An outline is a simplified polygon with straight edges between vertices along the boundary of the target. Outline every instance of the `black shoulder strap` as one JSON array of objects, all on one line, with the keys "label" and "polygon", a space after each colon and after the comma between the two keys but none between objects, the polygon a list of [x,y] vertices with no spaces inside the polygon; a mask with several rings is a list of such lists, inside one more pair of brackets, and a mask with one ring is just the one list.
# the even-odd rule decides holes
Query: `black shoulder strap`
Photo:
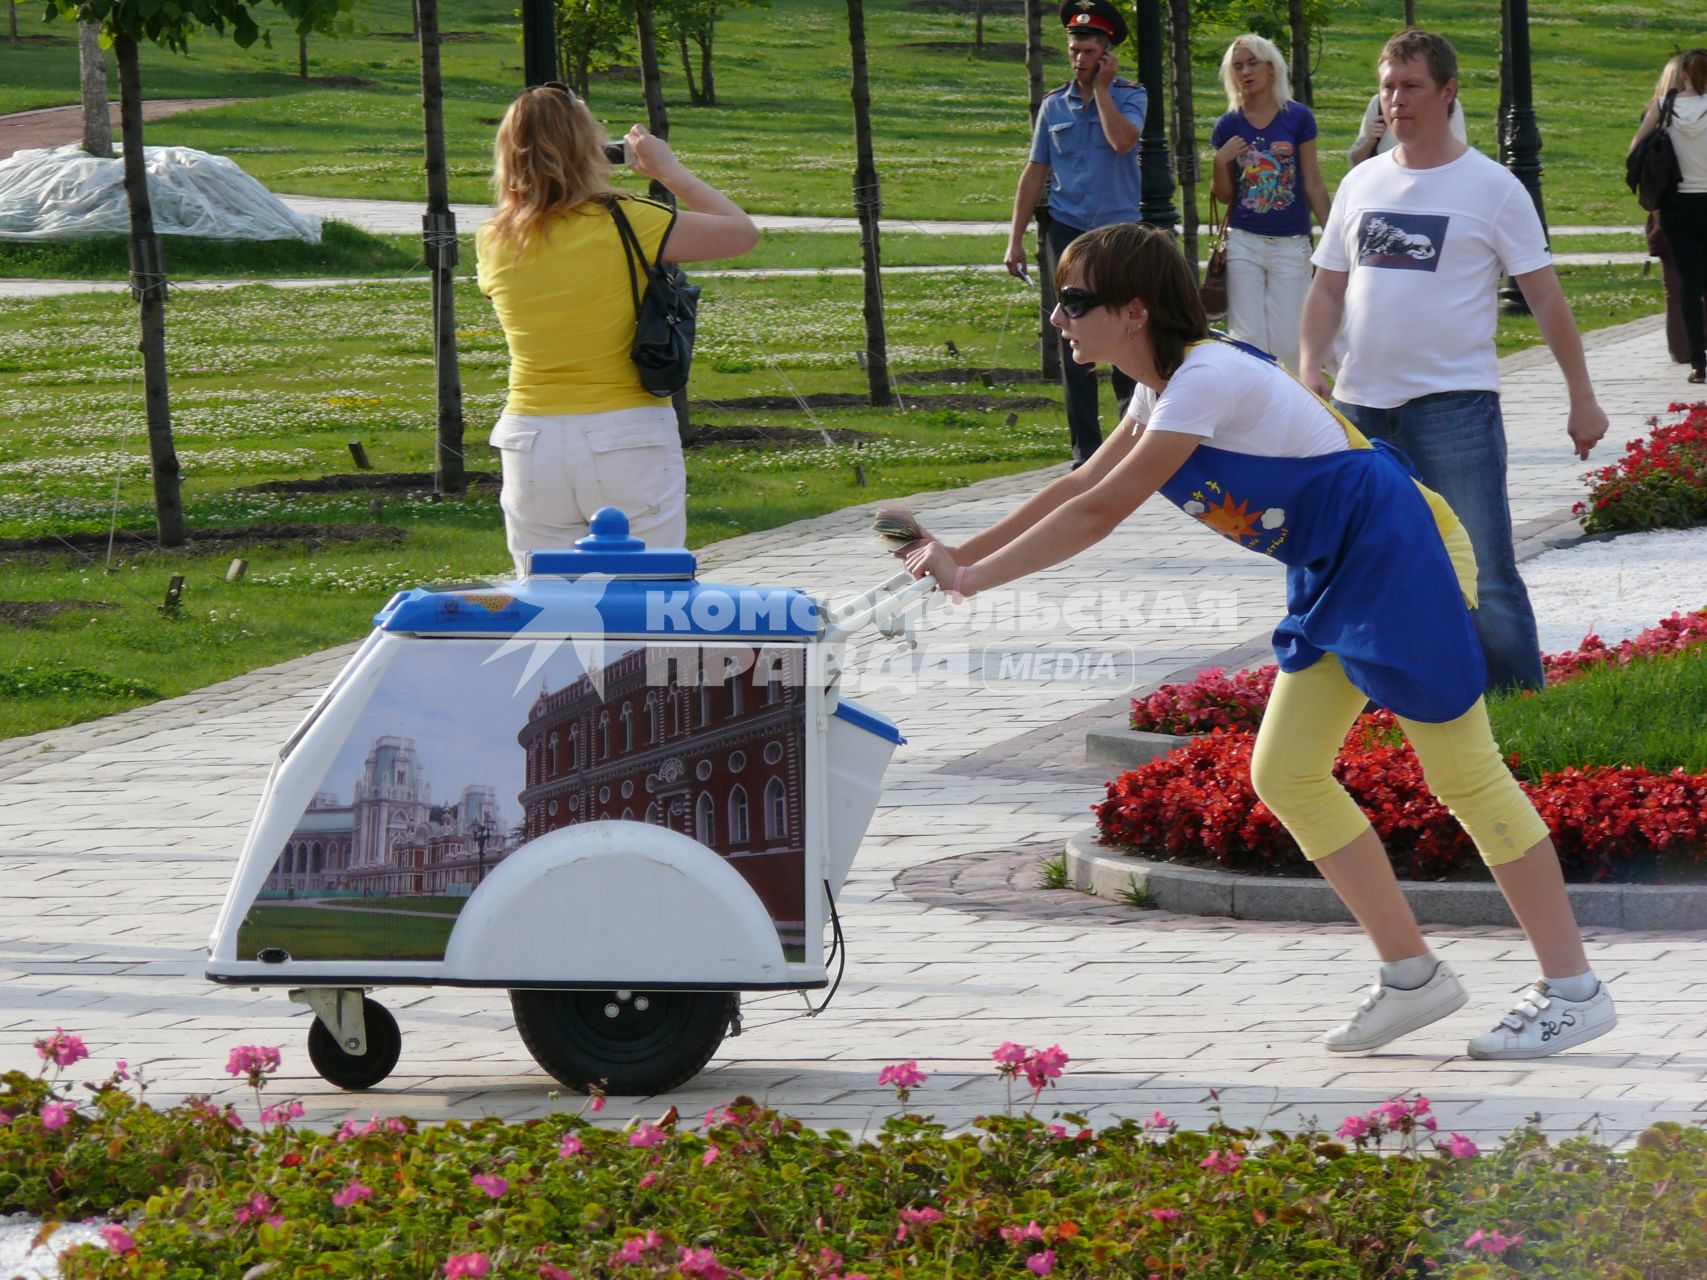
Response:
[{"label": "black shoulder strap", "polygon": [[1656,130],[1663,130],[1669,127],[1675,114],[1675,101],[1678,95],[1678,90],[1672,89],[1666,94],[1656,126]]},{"label": "black shoulder strap", "polygon": [[639,315],[640,303],[636,257],[644,266],[645,256],[634,232],[620,206],[620,196],[613,195],[606,201],[622,242],[627,263],[635,314]]}]

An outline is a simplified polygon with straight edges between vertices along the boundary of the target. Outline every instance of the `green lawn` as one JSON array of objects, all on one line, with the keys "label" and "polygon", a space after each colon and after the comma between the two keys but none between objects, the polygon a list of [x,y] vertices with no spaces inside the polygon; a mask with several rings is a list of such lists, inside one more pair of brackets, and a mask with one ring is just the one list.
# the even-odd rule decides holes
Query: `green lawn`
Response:
[{"label": "green lawn", "polygon": [[1540,695],[1506,696],[1489,701],[1489,713],[1495,737],[1505,751],[1518,753],[1520,773],[1532,780],[1564,768],[1594,765],[1639,765],[1661,773],[1680,767],[1692,774],[1707,772],[1707,740],[1700,728],[1707,720],[1707,650],[1699,649],[1676,656],[1595,668]]},{"label": "green lawn", "polygon": [[263,948],[284,947],[295,961],[326,960],[441,960],[456,920],[337,911],[305,904],[291,905],[253,905],[239,930],[235,953],[241,958],[252,958]]},{"label": "green lawn", "polygon": [[[194,146],[231,155],[273,189],[286,192],[414,199],[422,195],[418,68],[403,0],[374,0],[353,9],[349,35],[311,41],[311,81],[296,79],[295,42],[279,19],[274,47],[244,51],[210,34],[185,57],[149,48],[142,62],[149,97],[250,96],[262,100],[177,116],[149,126],[149,141]],[[970,16],[895,0],[867,3],[877,154],[888,216],[907,218],[1005,218],[1027,140],[1023,19],[1006,5],[986,17],[986,55],[972,55]],[[690,162],[756,212],[842,215],[851,211],[852,132],[849,121],[845,10],[841,0],[787,0],[787,22],[773,9],[738,12],[720,25],[717,46],[718,107],[689,108],[678,60],[667,50],[663,68],[674,142]],[[1543,134],[1547,212],[1554,223],[1637,225],[1641,214],[1621,181],[1623,152],[1662,61],[1699,19],[1698,7],[1680,0],[1575,1],[1530,9],[1537,108]],[[521,52],[513,0],[449,0],[440,23],[458,35],[444,46],[447,134],[453,199],[485,200],[493,124],[520,83]],[[1373,84],[1373,58],[1402,16],[1399,0],[1346,0],[1323,33],[1315,90],[1324,172],[1333,185]],[[20,7],[21,46],[0,44],[0,112],[77,101],[75,32]],[[1462,85],[1472,143],[1493,151],[1499,7],[1480,0],[1437,0],[1424,6],[1423,19],[1452,37],[1463,59]],[[1214,69],[1232,29],[1207,28],[1195,33],[1194,99],[1201,140],[1225,104]],[[601,78],[592,93],[593,109],[615,128],[643,117],[636,75]],[[1049,32],[1049,78],[1056,84],[1067,78],[1059,32]]]}]

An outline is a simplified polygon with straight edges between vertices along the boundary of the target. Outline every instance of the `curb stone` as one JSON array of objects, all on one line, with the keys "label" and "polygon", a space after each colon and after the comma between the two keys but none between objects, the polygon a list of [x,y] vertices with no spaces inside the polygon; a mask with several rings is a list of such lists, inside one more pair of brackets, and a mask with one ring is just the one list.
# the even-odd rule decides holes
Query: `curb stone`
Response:
[{"label": "curb stone", "polygon": [[[1094,825],[1069,838],[1065,850],[1068,878],[1076,888],[1116,902],[1135,890],[1147,893],[1159,909],[1172,912],[1253,920],[1352,924],[1353,919],[1330,886],[1322,879],[1272,878],[1164,864],[1101,844]],[[1592,885],[1572,884],[1566,888],[1579,924],[1636,931],[1693,930],[1707,927],[1707,885]],[[1516,922],[1498,888],[1493,883],[1400,882],[1420,924],[1515,926]]]}]

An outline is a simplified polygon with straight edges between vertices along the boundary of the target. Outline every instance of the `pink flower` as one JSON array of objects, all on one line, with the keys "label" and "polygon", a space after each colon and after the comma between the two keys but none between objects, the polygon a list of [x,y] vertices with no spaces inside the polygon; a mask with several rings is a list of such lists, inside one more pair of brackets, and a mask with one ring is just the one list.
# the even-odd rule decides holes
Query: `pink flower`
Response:
[{"label": "pink flower", "polygon": [[594,1093],[590,1095],[588,1109],[594,1113],[601,1112],[605,1105],[605,1096],[601,1093]]},{"label": "pink flower", "polygon": [[1337,1136],[1356,1140],[1366,1137],[1370,1131],[1370,1125],[1366,1117],[1355,1115],[1348,1115],[1337,1130]]},{"label": "pink flower", "polygon": [[1171,1128],[1172,1121],[1157,1109],[1145,1123],[1147,1128],[1158,1129]]},{"label": "pink flower", "polygon": [[1243,1164],[1244,1156],[1235,1150],[1215,1151],[1199,1163],[1200,1167],[1228,1174],[1235,1172]]},{"label": "pink flower", "polygon": [[1478,1228],[1465,1240],[1465,1248],[1479,1248],[1486,1253],[1497,1255],[1523,1242],[1523,1236],[1507,1237],[1497,1231],[1488,1231]]},{"label": "pink flower", "polygon": [[646,1254],[662,1247],[665,1241],[653,1230],[649,1230],[641,1237],[632,1237],[625,1241],[611,1256],[610,1260],[613,1265],[639,1264],[646,1261]]},{"label": "pink flower", "polygon": [[292,1100],[291,1102],[263,1108],[259,1118],[262,1126],[284,1124],[291,1120],[299,1118],[304,1114],[304,1107],[300,1100]]},{"label": "pink flower", "polygon": [[63,1127],[74,1114],[75,1102],[59,1102],[55,1101],[44,1104],[40,1113],[40,1120],[43,1127],[49,1130],[57,1130]]},{"label": "pink flower", "polygon": [[99,1233],[109,1249],[115,1253],[124,1254],[135,1252],[136,1246],[133,1236],[121,1225],[112,1224],[100,1228]]},{"label": "pink flower", "polygon": [[1445,1142],[1435,1144],[1439,1150],[1450,1157],[1467,1159],[1475,1157],[1479,1150],[1477,1143],[1462,1135],[1453,1132]]},{"label": "pink flower", "polygon": [[487,1276],[489,1271],[489,1261],[483,1253],[477,1251],[461,1255],[453,1254],[449,1256],[444,1264],[444,1270],[447,1280],[461,1280],[465,1278],[476,1280]]},{"label": "pink flower", "polygon": [[507,1179],[497,1175],[478,1174],[471,1177],[471,1182],[493,1199],[501,1198],[507,1191],[509,1186]]},{"label": "pink flower", "polygon": [[335,1206],[341,1208],[347,1208],[357,1203],[371,1199],[373,1195],[372,1189],[359,1181],[352,1179],[339,1191],[335,1193],[332,1199]]},{"label": "pink flower", "polygon": [[654,1185],[657,1181],[657,1174],[654,1172],[649,1172],[640,1179],[638,1185],[639,1189],[647,1189]]},{"label": "pink flower", "polygon": [[942,1213],[932,1207],[900,1209],[899,1214],[900,1220],[910,1226],[917,1227],[928,1226],[943,1219]]},{"label": "pink flower", "polygon": [[713,1251],[708,1248],[691,1248],[678,1246],[679,1260],[675,1268],[683,1275],[698,1280],[728,1280],[730,1272],[716,1262]]},{"label": "pink flower", "polygon": [[227,1073],[236,1076],[248,1075],[252,1081],[278,1070],[281,1061],[279,1048],[260,1046],[238,1046],[231,1049],[226,1068]]},{"label": "pink flower", "polygon": [[709,1167],[721,1154],[720,1148],[714,1145],[710,1145],[706,1150],[701,1158],[702,1167]]},{"label": "pink flower", "polygon": [[1023,1067],[1029,1083],[1038,1093],[1052,1080],[1060,1077],[1070,1058],[1058,1044],[1047,1049],[1034,1049],[1024,1062]]},{"label": "pink flower", "polygon": [[904,1063],[887,1066],[880,1071],[876,1082],[881,1086],[892,1086],[898,1090],[909,1090],[923,1085],[928,1079],[927,1074],[917,1069],[916,1060],[910,1060]]},{"label": "pink flower", "polygon": [[81,1060],[88,1058],[89,1054],[82,1039],[76,1035],[57,1028],[52,1036],[37,1039],[34,1044],[38,1056],[45,1062],[50,1060],[60,1067],[70,1066]]},{"label": "pink flower", "polygon": [[1002,1227],[999,1233],[1003,1239],[1009,1243],[1017,1246],[1031,1240],[1042,1240],[1044,1233],[1036,1220],[1031,1220],[1027,1226],[1023,1228],[1016,1226]]},{"label": "pink flower", "polygon": [[1047,1249],[1042,1252],[1033,1255],[1025,1260],[1025,1267],[1039,1277],[1046,1277],[1052,1274],[1055,1265],[1056,1255],[1052,1249]]},{"label": "pink flower", "polygon": [[127,1061],[123,1059],[118,1059],[115,1065],[115,1074],[120,1081],[129,1081],[131,1077]]},{"label": "pink flower", "polygon": [[1176,1220],[1181,1216],[1181,1211],[1175,1208],[1162,1207],[1149,1210],[1149,1216],[1158,1221],[1169,1222]]},{"label": "pink flower", "polygon": [[244,1206],[236,1211],[235,1218],[239,1224],[246,1224],[252,1221],[265,1221],[276,1226],[283,1220],[281,1215],[272,1214],[276,1202],[265,1193],[256,1193]]},{"label": "pink flower", "polygon": [[1010,1041],[1004,1041],[991,1055],[1003,1074],[1012,1075],[1019,1071],[1027,1058],[1027,1051],[1020,1045]]},{"label": "pink flower", "polygon": [[580,1138],[574,1132],[565,1135],[558,1150],[559,1157],[570,1158],[582,1154],[585,1149],[584,1145]]},{"label": "pink flower", "polygon": [[628,1144],[633,1147],[642,1148],[649,1148],[664,1142],[668,1136],[666,1132],[649,1122],[643,1122],[628,1138]]},{"label": "pink flower", "polygon": [[1067,1132],[1066,1127],[1058,1123],[1051,1123],[1046,1126],[1046,1131],[1051,1138],[1058,1140],[1064,1140],[1067,1136]]},{"label": "pink flower", "polygon": [[573,1274],[566,1269],[558,1267],[548,1263],[540,1263],[539,1268],[539,1274],[540,1280],[575,1280]]}]

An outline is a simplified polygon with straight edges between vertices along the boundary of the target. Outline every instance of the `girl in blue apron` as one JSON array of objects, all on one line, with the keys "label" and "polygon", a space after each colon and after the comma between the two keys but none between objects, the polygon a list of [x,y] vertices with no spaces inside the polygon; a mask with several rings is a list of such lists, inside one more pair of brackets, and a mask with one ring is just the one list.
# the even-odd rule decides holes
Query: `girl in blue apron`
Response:
[{"label": "girl in blue apron", "polygon": [[1539,1058],[1603,1035],[1617,1022],[1610,995],[1589,967],[1547,828],[1513,778],[1493,739],[1482,697],[1485,664],[1473,624],[1475,569],[1466,534],[1443,500],[1419,484],[1404,454],[1368,440],[1260,351],[1210,337],[1194,277],[1169,235],[1137,224],[1115,224],[1072,242],[1058,263],[1056,324],[1081,363],[1111,362],[1139,384],[1126,419],[1085,466],[1056,479],[990,528],[952,549],[928,537],[905,552],[907,567],[963,596],[996,587],[1065,560],[1103,538],[1156,492],[1233,542],[1287,565],[1287,611],[1272,637],[1280,670],[1252,754],[1252,784],[1368,934],[1382,962],[1380,975],[1350,1019],[1322,1037],[1332,1052],[1367,1052],[1455,1012],[1468,998],[1457,977],[1427,946],[1370,822],[1331,773],[1344,738],[1369,700],[1394,712],[1419,757],[1430,787],[1470,834],[1539,958],[1542,976],[1490,1030],[1469,1040],[1469,1055],[1489,1059]]}]

